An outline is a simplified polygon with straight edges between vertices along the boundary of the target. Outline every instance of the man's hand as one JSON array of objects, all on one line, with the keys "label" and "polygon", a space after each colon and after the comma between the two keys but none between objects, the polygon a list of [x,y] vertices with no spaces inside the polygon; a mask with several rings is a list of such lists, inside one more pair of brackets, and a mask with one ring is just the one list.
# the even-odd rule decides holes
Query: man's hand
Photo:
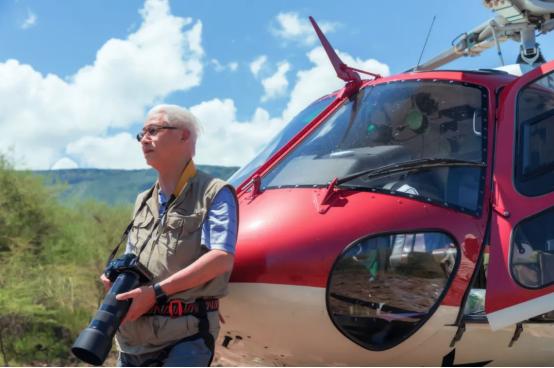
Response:
[{"label": "man's hand", "polygon": [[133,321],[137,319],[150,310],[154,306],[155,302],[155,294],[152,286],[142,286],[144,287],[136,288],[127,292],[116,295],[116,299],[120,301],[132,299],[132,302],[127,314],[122,322],[123,324],[127,321]]},{"label": "man's hand", "polygon": [[106,292],[110,289],[112,285],[111,281],[107,278],[105,274],[102,274],[100,277],[100,279],[103,284],[105,292]]}]

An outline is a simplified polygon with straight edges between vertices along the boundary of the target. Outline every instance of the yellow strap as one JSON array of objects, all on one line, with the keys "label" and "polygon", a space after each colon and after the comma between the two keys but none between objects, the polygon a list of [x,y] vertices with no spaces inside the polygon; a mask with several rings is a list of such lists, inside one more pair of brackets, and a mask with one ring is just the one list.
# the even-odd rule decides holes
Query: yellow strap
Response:
[{"label": "yellow strap", "polygon": [[175,189],[173,193],[173,195],[177,198],[181,193],[186,186],[188,182],[191,178],[195,176],[196,172],[196,168],[195,165],[191,159],[183,171]]}]

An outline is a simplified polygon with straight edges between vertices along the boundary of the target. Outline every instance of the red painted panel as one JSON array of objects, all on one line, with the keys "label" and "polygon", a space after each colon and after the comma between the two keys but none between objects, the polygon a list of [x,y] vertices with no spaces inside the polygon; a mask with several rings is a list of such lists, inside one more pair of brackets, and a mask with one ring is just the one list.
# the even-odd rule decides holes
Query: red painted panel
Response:
[{"label": "red painted panel", "polygon": [[340,191],[331,198],[329,210],[321,215],[318,210],[318,203],[326,189],[295,188],[267,190],[252,200],[245,194],[240,200],[241,220],[232,282],[253,282],[325,287],[334,261],[345,247],[359,239],[374,234],[436,230],[448,233],[461,245],[461,263],[455,279],[443,303],[449,305],[458,305],[471,277],[478,254],[484,230],[483,220],[445,208],[398,196],[366,192]]},{"label": "red painted panel", "polygon": [[[240,211],[241,217],[235,267],[232,277],[232,282],[257,282],[322,287],[326,287],[328,276],[335,259],[346,246],[363,237],[385,233],[408,231],[439,230],[451,234],[460,246],[461,261],[457,274],[443,303],[447,305],[459,305],[474,270],[486,224],[489,208],[485,205],[480,219],[445,208],[391,195],[342,191],[332,198],[328,211],[322,214],[318,212],[317,204],[326,189],[273,189],[265,191],[252,200],[246,184],[240,194]],[[431,79],[460,81],[486,86],[489,94],[489,112],[488,163],[492,162],[492,144],[495,133],[492,125],[495,120],[495,94],[497,90],[513,81],[515,77],[505,74],[484,74],[453,71],[434,71],[402,74],[367,82],[365,86],[399,80]],[[254,174],[262,176],[270,170],[305,137],[311,133],[335,109],[343,102],[338,99],[331,105],[267,162]],[[491,165],[487,170],[484,203],[490,203]]]}]

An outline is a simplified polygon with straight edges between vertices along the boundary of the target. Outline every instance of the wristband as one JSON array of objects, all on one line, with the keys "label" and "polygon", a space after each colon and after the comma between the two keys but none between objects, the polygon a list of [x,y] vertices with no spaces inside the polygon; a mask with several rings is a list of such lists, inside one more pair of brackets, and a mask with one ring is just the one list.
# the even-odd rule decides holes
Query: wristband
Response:
[{"label": "wristband", "polygon": [[153,287],[155,294],[156,303],[159,305],[163,305],[167,303],[168,299],[168,298],[167,294],[163,291],[159,283],[155,283],[153,286]]}]

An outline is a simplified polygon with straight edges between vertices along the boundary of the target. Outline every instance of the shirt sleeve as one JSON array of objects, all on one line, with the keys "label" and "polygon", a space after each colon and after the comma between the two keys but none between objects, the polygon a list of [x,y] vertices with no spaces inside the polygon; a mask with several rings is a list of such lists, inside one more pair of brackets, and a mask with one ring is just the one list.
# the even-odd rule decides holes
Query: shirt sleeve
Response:
[{"label": "shirt sleeve", "polygon": [[214,199],[208,211],[206,218],[203,223],[202,228],[201,241],[204,246],[211,250],[221,250],[234,255],[237,236],[237,205],[235,197],[229,188],[223,187],[218,193]]}]

